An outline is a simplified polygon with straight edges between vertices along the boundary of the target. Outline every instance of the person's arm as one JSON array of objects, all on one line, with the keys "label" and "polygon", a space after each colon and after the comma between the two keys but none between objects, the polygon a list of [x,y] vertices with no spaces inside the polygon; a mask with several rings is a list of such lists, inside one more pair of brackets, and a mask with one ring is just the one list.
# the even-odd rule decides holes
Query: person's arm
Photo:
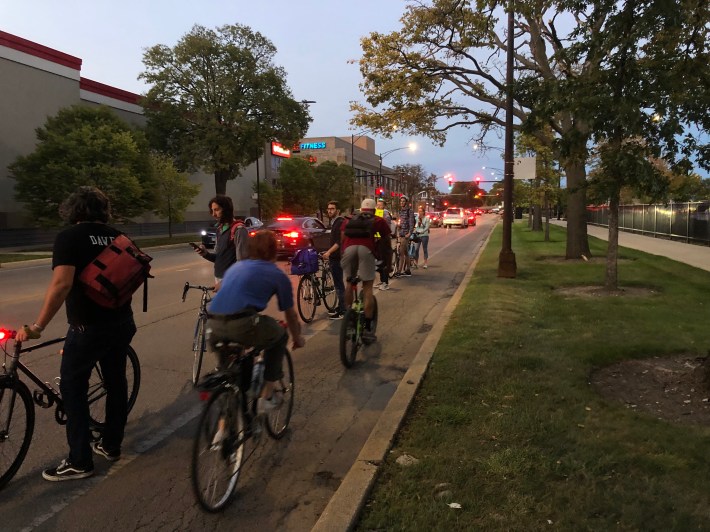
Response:
[{"label": "person's arm", "polygon": [[340,246],[338,243],[334,243],[325,253],[324,251],[323,256],[325,259],[329,259],[330,254],[331,254],[338,250]]},{"label": "person's arm", "polygon": [[20,343],[32,338],[39,338],[43,329],[47,326],[62,306],[68,295],[73,285],[75,271],[75,267],[70,265],[59,265],[54,268],[51,281],[44,298],[44,302],[36,321],[26,329],[22,327],[18,332],[16,338]]},{"label": "person's arm", "polygon": [[293,343],[293,349],[296,349],[305,346],[305,338],[301,334],[301,327],[299,319],[294,307],[290,307],[284,311],[284,314]]}]

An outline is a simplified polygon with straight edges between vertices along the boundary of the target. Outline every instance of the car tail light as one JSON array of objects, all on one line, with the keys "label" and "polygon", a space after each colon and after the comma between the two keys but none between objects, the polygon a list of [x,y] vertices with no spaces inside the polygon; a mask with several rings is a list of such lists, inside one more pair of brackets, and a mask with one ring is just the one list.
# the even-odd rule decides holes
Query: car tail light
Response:
[{"label": "car tail light", "polygon": [[277,217],[277,221],[291,221],[292,219],[292,217]]},{"label": "car tail light", "polygon": [[249,236],[252,237],[258,232],[256,231],[252,230],[254,231],[249,231]]},{"label": "car tail light", "polygon": [[284,233],[284,236],[288,238],[297,239],[300,237],[300,233],[296,231],[292,231],[290,232]]}]

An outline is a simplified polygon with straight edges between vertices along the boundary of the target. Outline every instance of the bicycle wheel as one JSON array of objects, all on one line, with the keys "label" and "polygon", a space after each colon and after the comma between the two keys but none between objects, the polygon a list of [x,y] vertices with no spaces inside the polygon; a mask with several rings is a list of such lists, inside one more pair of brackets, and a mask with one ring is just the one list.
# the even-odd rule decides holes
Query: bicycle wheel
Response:
[{"label": "bicycle wheel", "polygon": [[266,425],[267,431],[272,438],[279,439],[283,437],[289,424],[292,412],[294,401],[294,375],[292,358],[287,349],[284,356],[284,374],[281,379],[277,382],[274,392],[281,401],[278,409],[271,410],[266,416]]},{"label": "bicycle wheel", "polygon": [[341,324],[340,337],[340,355],[341,361],[346,368],[352,367],[355,361],[360,342],[360,336],[361,332],[358,326],[358,313],[351,308],[347,310]]},{"label": "bicycle wheel", "polygon": [[[103,373],[99,364],[97,363],[91,373],[88,392],[88,398],[90,413],[90,418],[93,428],[100,429],[103,427],[105,421],[106,399],[106,390],[103,380]],[[127,400],[128,412],[130,412],[136,401],[140,386],[141,373],[139,360],[137,354],[130,345],[127,352],[126,371],[127,389],[128,393]]]},{"label": "bicycle wheel", "polygon": [[222,388],[213,392],[200,418],[193,446],[191,470],[193,491],[201,507],[208,512],[218,512],[227,506],[233,497],[244,457],[245,431],[245,422],[242,409],[242,397],[240,391],[227,388]]},{"label": "bicycle wheel", "polygon": [[34,426],[34,404],[29,390],[25,384],[17,380],[13,382],[9,380],[0,380],[0,423],[4,423],[0,427],[0,489],[2,489],[17,472],[27,454],[32,438]]},{"label": "bicycle wheel", "polygon": [[192,351],[193,350],[193,357],[192,380],[193,386],[197,384],[199,380],[203,356],[206,349],[205,329],[206,325],[206,317],[202,315],[198,318],[193,341]]},{"label": "bicycle wheel", "polygon": [[297,305],[299,314],[302,320],[306,323],[310,323],[314,318],[316,305],[318,301],[318,297],[310,275],[305,275],[300,278],[297,290]]},{"label": "bicycle wheel", "polygon": [[338,303],[338,296],[335,287],[331,269],[326,269],[322,277],[322,287],[323,299],[326,309],[331,312],[336,310]]}]

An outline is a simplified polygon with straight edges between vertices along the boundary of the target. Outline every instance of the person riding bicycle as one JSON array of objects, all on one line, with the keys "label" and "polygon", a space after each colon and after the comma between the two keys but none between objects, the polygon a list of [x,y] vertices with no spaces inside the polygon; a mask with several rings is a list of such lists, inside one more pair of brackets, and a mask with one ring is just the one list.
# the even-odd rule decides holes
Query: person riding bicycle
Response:
[{"label": "person riding bicycle", "polygon": [[[342,255],[341,264],[347,279],[358,275],[363,283],[365,322],[365,329],[362,339],[371,342],[376,340],[375,334],[371,330],[371,323],[374,307],[373,284],[376,272],[376,253],[386,253],[387,246],[391,251],[390,240],[390,227],[384,219],[375,215],[376,203],[374,199],[367,198],[362,201],[360,214],[347,219],[342,225]],[[349,308],[353,302],[353,294],[351,290],[346,290],[346,304]],[[375,240],[375,232],[380,234],[379,240]],[[387,257],[382,257],[386,264]]]},{"label": "person riding bicycle", "polygon": [[[283,375],[282,364],[288,338],[286,330],[272,317],[262,314],[272,296],[276,294],[279,309],[283,312],[295,348],[303,347],[305,342],[294,306],[291,280],[276,264],[277,244],[275,233],[265,230],[256,232],[249,240],[248,246],[249,258],[238,262],[228,269],[223,279],[221,288],[213,298],[208,309],[207,336],[211,349],[215,351],[215,345],[220,342],[238,342],[264,351],[264,386],[257,404],[257,412],[262,413],[277,407],[281,398],[273,396],[275,384]],[[224,361],[219,361],[220,369]]]},{"label": "person riding bicycle", "polygon": [[[127,417],[127,387],[126,374],[127,350],[136,331],[130,300],[118,309],[104,308],[90,300],[79,285],[78,278],[84,268],[95,259],[120,232],[107,224],[111,214],[110,203],[106,195],[95,187],[81,186],[60,206],[60,214],[72,225],[59,233],[55,239],[52,260],[52,277],[36,321],[30,326],[25,325],[16,335],[17,342],[38,338],[64,303],[69,326],[62,352],[60,371],[60,390],[67,419],[66,432],[70,455],[57,466],[43,471],[43,478],[50,481],[59,481],[85,478],[94,474],[92,450],[110,461],[119,460]],[[97,361],[100,365],[106,389],[106,420],[101,440],[91,443],[88,391],[90,375]]]},{"label": "person riding bicycle", "polygon": [[234,218],[234,209],[232,199],[227,196],[216,196],[210,200],[209,205],[210,213],[217,222],[217,233],[215,246],[213,252],[208,252],[203,243],[194,250],[207,260],[214,263],[214,272],[216,289],[218,289],[225,272],[233,264],[248,257],[248,232],[244,223]]}]

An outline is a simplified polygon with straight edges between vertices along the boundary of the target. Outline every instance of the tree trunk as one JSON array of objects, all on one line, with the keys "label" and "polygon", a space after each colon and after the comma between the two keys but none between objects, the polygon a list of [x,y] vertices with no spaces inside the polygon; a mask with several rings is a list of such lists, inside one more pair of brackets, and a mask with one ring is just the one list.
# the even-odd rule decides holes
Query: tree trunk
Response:
[{"label": "tree trunk", "polygon": [[583,256],[591,257],[587,233],[586,196],[586,173],[583,162],[579,162],[575,159],[567,159],[563,165],[567,180],[568,198],[566,215],[567,219],[566,259],[578,259]]},{"label": "tree trunk", "polygon": [[610,199],[609,206],[608,233],[608,246],[606,262],[605,288],[608,290],[618,290],[618,230],[619,218],[618,220],[620,197],[619,191],[615,191]]},{"label": "tree trunk", "polygon": [[226,186],[230,173],[228,169],[224,169],[220,170],[215,170],[214,174],[215,180],[215,189],[216,195],[226,195]]},{"label": "tree trunk", "polygon": [[550,211],[549,198],[547,189],[544,194],[544,212],[545,216],[544,235],[544,241],[549,243],[550,239],[549,233],[550,219]]}]

